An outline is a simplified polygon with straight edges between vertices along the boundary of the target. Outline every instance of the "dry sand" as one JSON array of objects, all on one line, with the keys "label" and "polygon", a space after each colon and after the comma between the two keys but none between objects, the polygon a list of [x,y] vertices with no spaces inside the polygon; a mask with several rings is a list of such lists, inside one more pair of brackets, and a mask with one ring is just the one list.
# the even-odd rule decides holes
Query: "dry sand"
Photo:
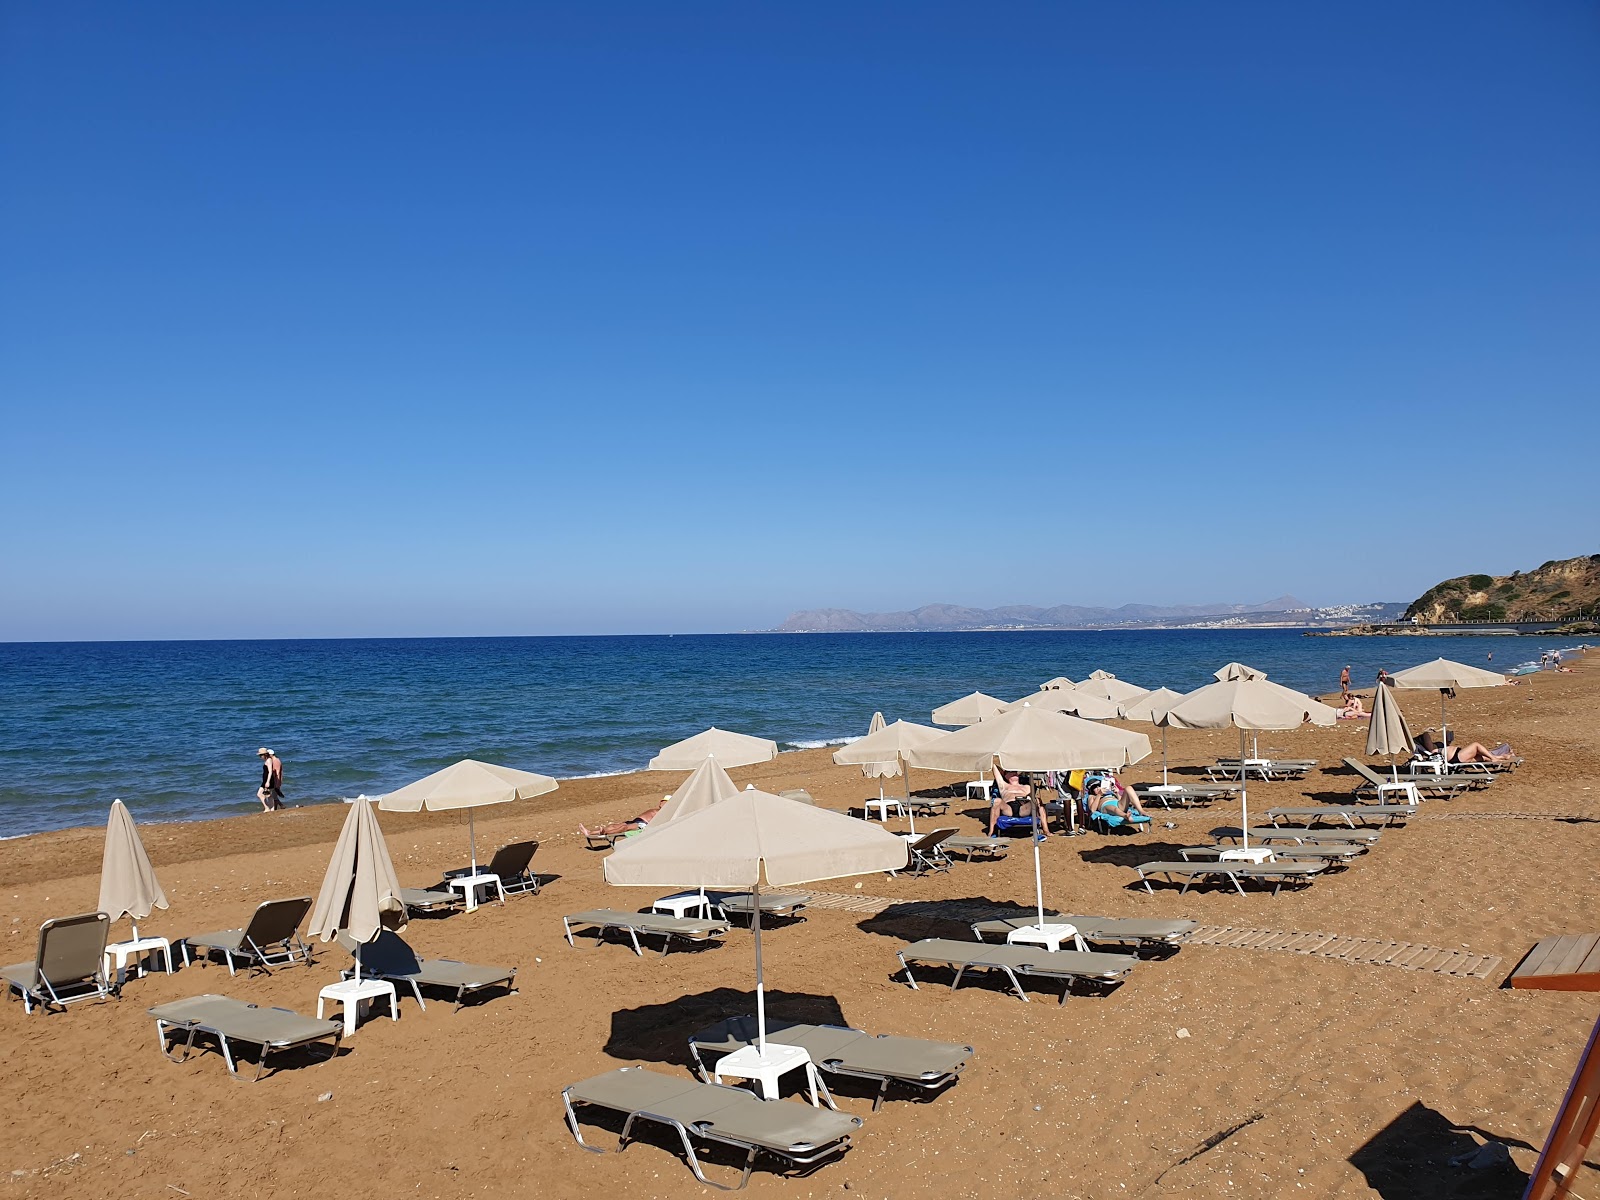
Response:
[{"label": "dry sand", "polygon": [[[758,1196],[1223,1196],[1517,1197],[1600,1005],[1599,996],[1503,990],[1498,983],[1538,938],[1598,927],[1600,672],[1592,661],[1571,674],[1460,696],[1451,715],[1465,736],[1513,743],[1529,762],[1481,794],[1427,807],[1353,867],[1292,895],[1134,891],[1128,863],[1163,857],[1237,817],[1237,804],[1162,817],[1141,837],[1052,839],[1046,846],[1047,899],[1071,910],[1379,937],[1505,956],[1493,979],[1470,979],[1279,952],[1197,946],[1139,966],[1123,988],[1058,1004],[1043,990],[1028,1004],[985,984],[912,991],[892,977],[901,941],[966,930],[924,917],[813,910],[809,921],[769,933],[766,958],[773,1013],[974,1044],[977,1057],[961,1082],[930,1103],[842,1101],[867,1120],[848,1156],[804,1179],[757,1173],[748,1191]],[[207,990],[314,1013],[318,988],[335,979],[343,956],[325,947],[314,964],[250,978],[198,967],[130,982],[120,1001],[80,1003],[63,1015],[25,1017],[20,1003],[0,1006],[0,1070],[9,1091],[0,1172],[15,1197],[616,1195],[693,1196],[705,1191],[661,1140],[606,1158],[578,1151],[562,1122],[561,1087],[625,1062],[683,1073],[687,1032],[752,1005],[750,935],[736,931],[720,947],[639,959],[621,945],[567,947],[559,914],[598,906],[644,907],[653,896],[606,886],[595,854],[571,832],[578,819],[631,816],[680,780],[665,774],[583,780],[479,822],[479,847],[537,836],[545,894],[442,919],[413,921],[407,935],[422,954],[518,965],[521,991],[453,1013],[445,1003],[364,1024],[336,1061],[291,1065],[255,1085],[232,1081],[213,1053],[174,1066],[159,1055],[147,1006]],[[333,806],[142,829],[173,906],[144,925],[167,936],[238,924],[265,898],[315,892],[345,810]],[[0,932],[8,962],[30,956],[41,919],[91,908],[97,895],[101,829],[50,833],[0,844]],[[926,879],[872,877],[818,886],[895,899],[1029,899],[1032,863],[1023,839],[1004,863],[965,865]],[[464,818],[384,815],[383,824],[403,883],[424,884],[464,859]],[[824,804],[841,809],[876,789],[819,750],[732,772],[740,783],[808,787]],[[1362,749],[1364,721],[1334,729],[1264,737],[1263,748],[1332,765]],[[1353,777],[1323,769],[1306,781],[1252,787],[1252,809],[1349,793]],[[1232,733],[1177,733],[1169,741],[1174,764],[1190,767],[1237,747]],[[1508,1144],[1517,1169],[1473,1173],[1447,1160],[1488,1138]],[[1432,693],[1401,694],[1419,729],[1437,713]],[[1541,819],[1463,819],[1463,813],[1541,813]],[[1600,1195],[1600,1175],[1589,1169],[1577,1191]],[[953,779],[918,772],[919,787]]]}]

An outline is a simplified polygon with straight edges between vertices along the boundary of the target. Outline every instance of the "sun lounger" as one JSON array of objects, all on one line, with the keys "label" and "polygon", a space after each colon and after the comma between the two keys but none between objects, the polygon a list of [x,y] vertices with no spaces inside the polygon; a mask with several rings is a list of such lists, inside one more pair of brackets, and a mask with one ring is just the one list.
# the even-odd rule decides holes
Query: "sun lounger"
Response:
[{"label": "sun lounger", "polygon": [[1341,761],[1362,778],[1355,790],[1355,795],[1374,795],[1381,801],[1388,795],[1397,794],[1408,795],[1401,785],[1409,785],[1424,798],[1432,797],[1452,799],[1468,791],[1481,789],[1493,781],[1493,776],[1442,776],[1427,774],[1379,773],[1357,759],[1346,757]]},{"label": "sun lounger", "polygon": [[1184,881],[1180,893],[1185,893],[1194,882],[1208,879],[1225,880],[1244,896],[1243,881],[1256,880],[1272,884],[1275,896],[1287,883],[1307,883],[1327,869],[1326,864],[1315,862],[1270,862],[1258,864],[1240,861],[1209,863],[1182,861],[1162,861],[1140,864],[1135,868],[1147,891],[1153,893],[1150,881],[1153,876],[1162,875],[1172,882]]},{"label": "sun lounger", "polygon": [[[539,846],[537,839],[508,844],[500,847],[486,866],[480,865],[478,873],[499,876],[501,892],[508,895],[530,892],[537,895],[540,888],[538,874],[530,870],[530,863]],[[445,872],[445,880],[471,874],[473,869],[470,865]]]},{"label": "sun lounger", "polygon": [[36,1003],[46,1012],[79,1000],[109,996],[110,990],[105,971],[104,956],[110,922],[105,913],[95,912],[47,920],[41,925],[34,960],[0,967],[0,980],[4,981],[7,998],[14,991],[21,995],[26,1013],[31,1014]]},{"label": "sun lounger", "polygon": [[[852,1133],[862,1125],[860,1118],[791,1101],[764,1101],[745,1089],[668,1076],[638,1066],[621,1068],[565,1088],[562,1095],[568,1125],[580,1147],[601,1154],[605,1149],[584,1142],[577,1113],[587,1107],[626,1115],[616,1152],[627,1149],[637,1120],[661,1122],[677,1133],[690,1168],[699,1181],[722,1190],[735,1190],[746,1185],[759,1155],[767,1154],[794,1169],[813,1168],[848,1151]],[[741,1177],[736,1187],[715,1183],[706,1176],[694,1147],[695,1139],[718,1143],[746,1152]]]},{"label": "sun lounger", "polygon": [[[1183,919],[1147,919],[1047,913],[1047,919],[1073,925],[1084,940],[1091,944],[1131,945],[1137,949],[1178,947],[1199,924],[1195,921]],[[1035,925],[1038,919],[1035,913],[1015,917],[990,919],[973,923],[971,927],[974,935],[980,942],[992,939],[1003,941],[1012,930]]]},{"label": "sun lounger", "polygon": [[960,832],[954,828],[939,828],[927,832],[908,842],[908,862],[913,875],[918,876],[930,872],[944,872],[950,869],[951,863],[943,848],[945,844]]},{"label": "sun lounger", "polygon": [[[1309,772],[1317,766],[1317,760],[1265,759],[1245,759],[1242,765],[1251,774],[1266,780],[1303,780]],[[1241,759],[1235,758],[1218,758],[1215,763],[1207,768],[1208,778],[1239,779],[1241,769]]]},{"label": "sun lounger", "polygon": [[1170,808],[1175,804],[1186,808],[1235,797],[1238,791],[1237,787],[1215,787],[1184,785],[1141,785],[1134,788],[1136,795],[1146,807],[1158,803],[1165,808]]},{"label": "sun lounger", "polygon": [[674,938],[701,944],[718,940],[724,936],[730,927],[728,921],[604,910],[592,910],[563,916],[565,935],[570,945],[575,946],[574,931],[594,930],[599,944],[608,930],[621,931],[627,935],[636,954],[642,955],[639,936],[659,936],[662,940],[662,956],[667,953]]},{"label": "sun lounger", "polygon": [[946,854],[961,853],[969,863],[979,856],[991,861],[1004,858],[1011,845],[1010,840],[983,836],[956,836],[945,839],[940,848]]},{"label": "sun lounger", "polygon": [[[1338,844],[1312,845],[1292,843],[1271,845],[1273,862],[1301,861],[1321,861],[1333,866],[1345,865],[1368,850],[1362,843],[1348,842]],[[1185,861],[1218,860],[1223,852],[1235,847],[1219,843],[1181,848],[1178,853]]]},{"label": "sun lounger", "polygon": [[[811,900],[810,894],[803,892],[763,892],[760,896],[760,908],[764,922],[769,916],[781,919],[804,920],[799,914]],[[710,908],[720,913],[725,920],[733,915],[751,919],[756,907],[754,893],[712,893],[708,896]]]},{"label": "sun lounger", "polygon": [[408,910],[432,914],[439,912],[452,911],[464,905],[465,900],[462,894],[453,890],[439,889],[401,888],[399,897]]},{"label": "sun lounger", "polygon": [[187,937],[183,942],[186,963],[190,948],[202,951],[203,962],[215,951],[223,954],[231,977],[235,973],[235,959],[253,970],[269,973],[271,966],[292,963],[298,954],[310,966],[310,949],[298,936],[298,926],[312,907],[312,898],[307,896],[263,902],[259,905],[246,928],[211,932]]},{"label": "sun lounger", "polygon": [[636,832],[631,830],[614,833],[589,832],[584,834],[586,841],[586,848],[594,850],[609,850],[614,847],[615,843],[625,837],[631,832]]},{"label": "sun lounger", "polygon": [[1368,805],[1325,805],[1302,807],[1278,807],[1267,810],[1266,817],[1276,827],[1280,818],[1294,818],[1313,825],[1324,820],[1334,823],[1342,822],[1348,827],[1353,828],[1373,822],[1386,825],[1402,824],[1417,813],[1416,805],[1372,804]]},{"label": "sun lounger", "polygon": [[[174,1062],[184,1062],[200,1034],[216,1038],[230,1074],[239,1077],[231,1043],[259,1046],[260,1054],[254,1079],[259,1080],[265,1071],[270,1054],[331,1039],[331,1058],[336,1056],[344,1027],[340,1021],[313,1019],[282,1008],[263,1008],[221,995],[207,994],[152,1007],[148,1010],[157,1022],[158,1042],[163,1053]],[[183,1052],[174,1057],[171,1047],[182,1039]]]},{"label": "sun lounger", "polygon": [[[767,1025],[769,1042],[805,1048],[814,1066],[825,1074],[867,1080],[880,1084],[872,1108],[878,1110],[892,1084],[902,1084],[932,1094],[955,1082],[975,1052],[971,1046],[887,1035],[872,1036],[861,1030],[840,1026],[803,1024],[769,1018]],[[756,1017],[748,1015],[730,1018],[690,1036],[689,1043],[696,1071],[709,1082],[714,1064],[707,1064],[705,1056],[717,1058],[755,1044],[757,1036]]]},{"label": "sun lounger", "polygon": [[1061,950],[1052,952],[1041,946],[1016,944],[1000,945],[939,939],[925,939],[904,948],[898,954],[908,982],[915,991],[918,987],[910,966],[912,962],[950,967],[955,971],[951,986],[955,989],[968,969],[1003,972],[1017,996],[1029,1001],[1018,977],[1035,977],[1062,981],[1063,987],[1060,1002],[1064,1003],[1073,980],[1084,980],[1105,986],[1124,980],[1138,960],[1136,955]]},{"label": "sun lounger", "polygon": [[949,799],[933,798],[906,798],[902,800],[903,806],[917,816],[930,817],[943,815],[949,811],[950,803]]},{"label": "sun lounger", "polygon": [[[450,959],[425,959],[418,956],[410,945],[394,931],[382,930],[372,942],[359,945],[341,933],[335,938],[343,948],[354,956],[359,948],[360,975],[364,978],[375,978],[410,987],[421,1009],[426,1007],[421,990],[424,986],[452,991],[456,1012],[461,1009],[470,995],[489,988],[504,987],[509,994],[515,994],[517,968],[470,964]],[[351,978],[356,973],[352,967],[342,970],[342,977]]]},{"label": "sun lounger", "polygon": [[[1316,828],[1304,826],[1267,826],[1250,828],[1249,835],[1251,841],[1266,844],[1278,844],[1291,842],[1299,844],[1333,844],[1356,842],[1369,846],[1377,844],[1382,835],[1382,830],[1367,828]],[[1241,842],[1245,833],[1240,827],[1222,826],[1210,830],[1214,841]]]}]

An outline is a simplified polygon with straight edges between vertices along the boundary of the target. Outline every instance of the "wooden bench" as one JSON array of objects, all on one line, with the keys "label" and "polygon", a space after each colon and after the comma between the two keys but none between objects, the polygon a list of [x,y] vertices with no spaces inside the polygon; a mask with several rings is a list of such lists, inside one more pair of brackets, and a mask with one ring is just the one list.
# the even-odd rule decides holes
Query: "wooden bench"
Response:
[{"label": "wooden bench", "polygon": [[1514,988],[1547,990],[1590,991],[1600,990],[1600,933],[1554,935],[1537,943],[1528,953],[1510,976],[1509,983]]}]

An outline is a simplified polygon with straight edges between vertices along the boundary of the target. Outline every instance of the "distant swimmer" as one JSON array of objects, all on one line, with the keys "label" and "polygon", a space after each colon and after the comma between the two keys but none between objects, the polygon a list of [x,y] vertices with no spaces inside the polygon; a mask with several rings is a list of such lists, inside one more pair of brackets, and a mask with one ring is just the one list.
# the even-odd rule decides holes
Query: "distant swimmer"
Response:
[{"label": "distant swimmer", "polygon": [[275,811],[283,808],[283,763],[272,749],[262,747],[256,752],[262,763],[262,772],[261,783],[257,791],[257,796],[263,807],[263,811]]}]

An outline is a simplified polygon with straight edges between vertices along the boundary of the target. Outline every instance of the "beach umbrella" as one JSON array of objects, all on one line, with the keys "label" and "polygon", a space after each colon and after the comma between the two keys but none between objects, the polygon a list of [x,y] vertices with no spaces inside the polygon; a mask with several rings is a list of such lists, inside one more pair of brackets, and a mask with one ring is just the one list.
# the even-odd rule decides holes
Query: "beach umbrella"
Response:
[{"label": "beach umbrella", "polygon": [[1133,702],[1149,690],[1119,679],[1108,671],[1096,670],[1076,685],[1074,690],[1120,704]]},{"label": "beach umbrella", "polygon": [[1507,683],[1506,675],[1441,658],[1397,672],[1389,677],[1393,687],[1412,689],[1438,689],[1441,700],[1441,743],[1448,747],[1447,700],[1455,689],[1502,686]]},{"label": "beach umbrella", "polygon": [[1245,747],[1246,731],[1285,731],[1298,728],[1307,723],[1331,727],[1337,721],[1337,710],[1257,674],[1241,676],[1201,687],[1173,705],[1157,720],[1158,724],[1190,729],[1237,727],[1239,732],[1241,800],[1244,847],[1248,852],[1248,786]]},{"label": "beach umbrella", "polygon": [[666,771],[695,770],[705,758],[714,758],[725,769],[770,761],[778,755],[777,743],[772,740],[720,729],[713,726],[695,735],[663,748],[648,764],[648,769]]},{"label": "beach umbrella", "polygon": [[1024,705],[1066,713],[1088,720],[1100,720],[1113,719],[1120,715],[1119,705],[1112,700],[1072,688],[1042,689],[1007,705],[1004,711],[1009,711]]},{"label": "beach umbrella", "polygon": [[1164,687],[1159,687],[1148,692],[1123,708],[1121,715],[1125,720],[1154,722],[1161,727],[1162,750],[1163,786],[1168,784],[1167,725],[1161,724],[1160,719],[1172,705],[1183,698],[1183,694]]},{"label": "beach umbrella", "polygon": [[1040,684],[1040,690],[1055,690],[1076,688],[1076,684],[1067,677],[1059,676]]},{"label": "beach umbrella", "polygon": [[309,920],[308,932],[328,943],[342,933],[355,947],[355,979],[360,980],[360,946],[372,941],[385,928],[399,933],[407,924],[407,911],[400,897],[400,884],[370,800],[360,797],[351,803]]},{"label": "beach umbrella", "polygon": [[[898,759],[887,760],[880,762],[865,762],[858,759],[851,759],[850,762],[860,764],[862,775],[867,778],[883,778],[895,776],[900,774]],[[887,723],[881,711],[875,711],[871,719],[866,736],[869,737],[885,728]],[[883,796],[882,787],[880,783],[880,800]],[[835,762],[839,761],[835,756]]]},{"label": "beach umbrella", "polygon": [[[1003,769],[1034,771],[1117,768],[1137,762],[1151,754],[1151,744],[1147,736],[1026,704],[972,726],[948,734],[906,752],[907,762],[937,770],[956,772],[986,771],[996,760]],[[1035,804],[1033,843],[1039,925],[1045,924],[1037,808]]]},{"label": "beach umbrella", "polygon": [[621,843],[604,861],[605,879],[613,885],[665,888],[730,888],[751,890],[755,897],[752,919],[755,942],[758,1054],[766,1055],[766,1036],[760,894],[763,883],[777,889],[852,875],[904,869],[908,860],[907,842],[877,825],[749,789],[698,812],[650,829]]},{"label": "beach umbrella", "polygon": [[1394,756],[1403,753],[1411,754],[1413,747],[1412,735],[1391,688],[1383,683],[1376,687],[1370,718],[1366,749],[1367,755],[1387,755],[1391,757],[1392,775],[1397,782],[1397,768]]},{"label": "beach umbrella", "polygon": [[933,710],[931,719],[935,725],[970,726],[997,714],[1005,708],[1005,702],[981,692],[974,692]]},{"label": "beach umbrella", "polygon": [[384,811],[413,812],[422,810],[437,811],[464,809],[468,811],[472,874],[477,875],[474,809],[528,799],[556,790],[558,782],[553,778],[535,773],[467,759],[445,768],[379,798],[379,808]]},{"label": "beach umbrella", "polygon": [[154,908],[167,910],[169,902],[157,878],[128,809],[120,799],[115,799],[110,807],[104,848],[98,909],[114,922],[125,915],[131,919],[134,942],[139,940],[137,921],[148,918]]},{"label": "beach umbrella", "polygon": [[686,781],[677,788],[652,821],[650,828],[683,817],[738,794],[739,789],[715,758],[703,758]]},{"label": "beach umbrella", "polygon": [[1267,679],[1266,673],[1238,662],[1229,662],[1213,673],[1213,678],[1220,682],[1226,682],[1243,679]]},{"label": "beach umbrella", "polygon": [[[884,726],[834,752],[833,761],[840,765],[862,764],[864,771],[869,766],[888,768],[877,773],[881,776],[904,776],[908,804],[911,792],[908,768],[905,757],[907,751],[946,736],[944,731],[898,719],[894,724]],[[915,833],[914,814],[911,818],[911,831]]]}]

